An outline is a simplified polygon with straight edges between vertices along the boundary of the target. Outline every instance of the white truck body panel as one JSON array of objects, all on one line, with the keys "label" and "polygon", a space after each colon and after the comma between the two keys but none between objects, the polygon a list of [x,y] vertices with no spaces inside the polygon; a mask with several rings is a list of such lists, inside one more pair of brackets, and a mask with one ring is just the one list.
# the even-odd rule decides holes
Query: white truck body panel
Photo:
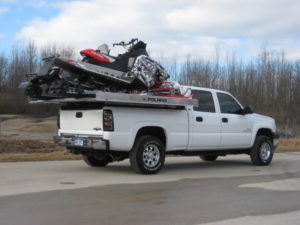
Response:
[{"label": "white truck body panel", "polygon": [[[194,87],[184,87],[188,89],[211,92],[215,108],[215,112],[207,112],[197,111],[190,105],[186,105],[180,109],[160,108],[154,107],[116,106],[102,106],[99,102],[99,109],[84,109],[60,110],[60,128],[58,132],[58,136],[73,135],[77,137],[99,137],[109,142],[109,150],[116,151],[125,151],[129,152],[133,146],[137,135],[140,130],[146,127],[157,127],[162,129],[166,138],[165,149],[167,152],[181,150],[188,151],[240,149],[248,149],[252,147],[254,143],[256,135],[259,129],[268,129],[275,134],[276,128],[274,119],[256,114],[245,114],[221,113],[220,105],[217,94],[224,93],[231,96],[228,92],[211,89]],[[103,131],[103,110],[111,110],[113,115],[114,131]],[[82,114],[80,118],[75,116]],[[228,122],[223,122],[224,118]],[[242,107],[238,101],[236,102]]]},{"label": "white truck body panel", "polygon": [[136,135],[141,128],[146,127],[161,127],[164,131],[167,137],[166,144],[166,151],[173,150],[181,149],[186,149],[188,144],[188,116],[186,110],[158,109],[133,108],[121,107],[106,107],[103,109],[111,109],[114,113],[115,132],[104,132],[103,138],[109,140],[111,144],[111,148],[116,150],[123,151],[128,151],[128,149],[131,149],[134,143]]},{"label": "white truck body panel", "polygon": [[[190,134],[190,143],[188,148],[189,150],[208,149],[206,150],[212,149],[216,149],[220,147],[221,135],[221,128],[220,115],[216,113],[210,113],[204,112],[192,111],[192,113],[190,123],[191,129],[192,127]],[[201,122],[197,122],[197,117],[200,117],[204,120]]]}]

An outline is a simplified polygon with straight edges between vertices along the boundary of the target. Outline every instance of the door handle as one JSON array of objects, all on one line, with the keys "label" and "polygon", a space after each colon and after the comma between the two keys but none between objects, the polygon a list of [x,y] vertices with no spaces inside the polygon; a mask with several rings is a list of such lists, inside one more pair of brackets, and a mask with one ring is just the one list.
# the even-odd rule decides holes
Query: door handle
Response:
[{"label": "door handle", "polygon": [[228,118],[222,118],[222,121],[223,123],[227,123],[228,122]]},{"label": "door handle", "polygon": [[203,122],[203,118],[201,117],[196,117],[196,121],[199,122]]}]

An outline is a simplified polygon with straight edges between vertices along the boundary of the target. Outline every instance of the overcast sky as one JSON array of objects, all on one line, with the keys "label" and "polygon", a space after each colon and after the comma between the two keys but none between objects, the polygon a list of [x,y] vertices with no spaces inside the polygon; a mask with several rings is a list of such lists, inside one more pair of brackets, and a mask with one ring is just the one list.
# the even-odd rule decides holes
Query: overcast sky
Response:
[{"label": "overcast sky", "polygon": [[129,40],[136,37],[148,43],[148,49],[153,56],[157,58],[161,55],[174,57],[190,55],[208,57],[214,54],[216,47],[223,52],[234,52],[246,58],[257,54],[261,46],[267,42],[270,49],[284,50],[289,59],[300,59],[300,0],[294,0],[87,0],[83,1],[35,0],[0,0],[0,50],[6,50],[16,43],[20,43],[24,40],[33,40],[40,44],[55,42],[71,45],[79,49],[94,48],[104,42],[110,44],[124,40]]}]

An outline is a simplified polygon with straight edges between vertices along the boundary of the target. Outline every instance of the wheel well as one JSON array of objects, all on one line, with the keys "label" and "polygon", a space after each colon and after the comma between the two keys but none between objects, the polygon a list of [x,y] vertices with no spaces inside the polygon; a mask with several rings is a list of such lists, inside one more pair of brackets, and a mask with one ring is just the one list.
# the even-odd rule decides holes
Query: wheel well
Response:
[{"label": "wheel well", "polygon": [[256,136],[261,136],[262,135],[267,136],[271,139],[273,140],[273,138],[272,131],[270,129],[264,128],[260,128],[262,129],[259,129]]},{"label": "wheel well", "polygon": [[166,146],[166,136],[164,131],[163,128],[159,127],[152,126],[150,127],[144,127],[140,129],[137,133],[136,138],[140,136],[146,135],[150,135],[154,136],[158,138],[163,142],[164,146]]}]

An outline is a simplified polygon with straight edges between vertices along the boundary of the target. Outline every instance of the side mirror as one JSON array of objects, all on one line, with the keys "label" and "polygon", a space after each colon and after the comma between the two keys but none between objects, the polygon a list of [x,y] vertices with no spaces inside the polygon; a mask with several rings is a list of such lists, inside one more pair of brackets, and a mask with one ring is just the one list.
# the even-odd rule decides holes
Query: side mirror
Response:
[{"label": "side mirror", "polygon": [[244,115],[248,114],[252,114],[253,112],[253,111],[249,106],[245,106],[242,110],[242,114]]}]

